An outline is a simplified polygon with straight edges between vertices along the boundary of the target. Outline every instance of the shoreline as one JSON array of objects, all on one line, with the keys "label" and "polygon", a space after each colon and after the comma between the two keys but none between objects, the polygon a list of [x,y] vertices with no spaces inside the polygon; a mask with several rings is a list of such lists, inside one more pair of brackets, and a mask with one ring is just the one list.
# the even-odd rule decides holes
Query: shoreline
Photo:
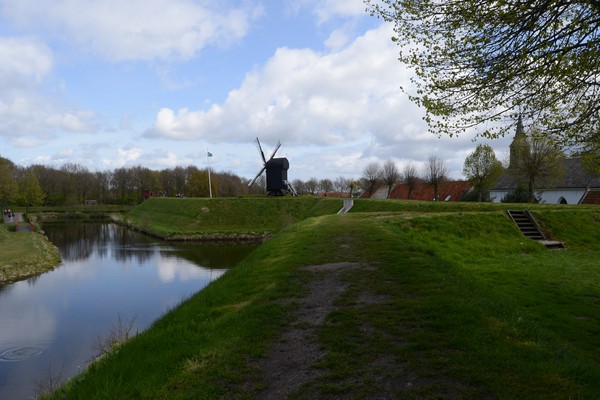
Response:
[{"label": "shoreline", "polygon": [[[62,262],[57,247],[41,232],[9,232],[6,229],[7,235],[2,237],[2,245],[9,245],[8,241],[10,240],[10,247],[12,259],[8,260],[4,258],[0,258],[0,286],[4,286],[31,278],[54,269]],[[9,235],[17,235],[11,239]],[[17,240],[13,240],[16,236]]]}]

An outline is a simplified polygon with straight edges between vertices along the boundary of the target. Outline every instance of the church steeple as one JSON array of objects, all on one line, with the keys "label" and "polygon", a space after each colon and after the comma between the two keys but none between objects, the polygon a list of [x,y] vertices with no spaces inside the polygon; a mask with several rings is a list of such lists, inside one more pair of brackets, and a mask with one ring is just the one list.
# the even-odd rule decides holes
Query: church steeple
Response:
[{"label": "church steeple", "polygon": [[518,148],[527,145],[526,136],[522,120],[522,116],[519,115],[516,127],[515,135],[513,140],[510,146],[509,167],[510,168],[516,165],[517,161],[517,154]]},{"label": "church steeple", "polygon": [[522,117],[519,113],[519,115],[516,128],[515,138],[517,137],[525,134],[522,120]]}]

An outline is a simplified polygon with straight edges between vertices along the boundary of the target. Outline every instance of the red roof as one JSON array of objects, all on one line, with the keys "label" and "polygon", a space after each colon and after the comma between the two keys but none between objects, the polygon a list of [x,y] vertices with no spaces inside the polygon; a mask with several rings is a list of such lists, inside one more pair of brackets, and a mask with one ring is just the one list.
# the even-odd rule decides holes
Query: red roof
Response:
[{"label": "red roof", "polygon": [[588,190],[581,201],[580,204],[599,204],[600,206],[600,190]]},{"label": "red roof", "polygon": [[[406,183],[399,184],[394,187],[390,195],[390,199],[416,200],[427,201],[434,201],[434,187],[420,180],[411,191],[409,199],[409,189]],[[441,183],[438,189],[439,201],[460,201],[461,197],[471,189],[471,184],[467,181],[447,181],[442,183]],[[368,191],[362,197],[369,197]],[[374,193],[381,185],[372,191]]]}]

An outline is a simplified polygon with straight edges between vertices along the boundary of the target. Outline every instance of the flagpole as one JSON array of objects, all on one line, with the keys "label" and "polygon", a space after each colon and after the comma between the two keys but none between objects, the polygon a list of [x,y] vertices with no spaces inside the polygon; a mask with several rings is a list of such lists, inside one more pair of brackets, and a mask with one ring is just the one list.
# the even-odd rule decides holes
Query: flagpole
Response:
[{"label": "flagpole", "polygon": [[210,154],[207,148],[207,156],[208,176],[209,194],[209,195],[212,200],[212,187],[211,183],[210,164]]}]

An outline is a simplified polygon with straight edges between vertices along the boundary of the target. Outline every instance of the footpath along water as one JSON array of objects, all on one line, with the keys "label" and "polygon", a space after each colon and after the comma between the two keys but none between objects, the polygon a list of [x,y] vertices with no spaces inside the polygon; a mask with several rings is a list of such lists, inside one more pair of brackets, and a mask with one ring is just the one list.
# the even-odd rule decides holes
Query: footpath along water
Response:
[{"label": "footpath along water", "polygon": [[49,238],[59,247],[63,263],[55,270],[27,280],[0,287],[0,399],[31,399],[43,388],[58,380],[65,381],[83,370],[97,354],[95,343],[117,325],[119,320],[127,322],[135,318],[132,333],[146,329],[161,315],[198,291],[247,256],[258,245],[254,244],[176,244],[166,243],[113,224],[52,224],[44,228]]}]

